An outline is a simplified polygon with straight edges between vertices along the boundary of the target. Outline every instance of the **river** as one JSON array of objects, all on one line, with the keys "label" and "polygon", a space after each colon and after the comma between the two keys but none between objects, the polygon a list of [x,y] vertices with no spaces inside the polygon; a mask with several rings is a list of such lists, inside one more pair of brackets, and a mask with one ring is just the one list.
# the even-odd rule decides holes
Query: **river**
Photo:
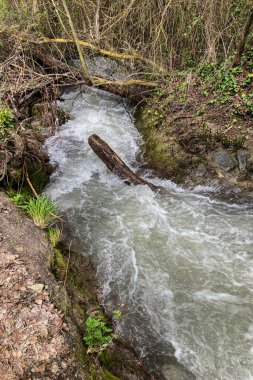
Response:
[{"label": "river", "polygon": [[141,159],[142,138],[135,127],[127,107],[119,97],[99,90],[83,87],[69,90],[62,96],[65,100],[60,103],[61,107],[71,113],[71,119],[61,127],[59,133],[46,141],[51,162],[57,165],[46,190],[48,195],[58,204],[69,224],[75,247],[90,256],[96,267],[98,280],[101,286],[101,300],[108,314],[120,309],[122,317],[117,320],[117,333],[127,341],[144,357],[150,359],[150,371],[153,365],[158,364],[167,378],[171,378],[170,356],[174,353],[179,362],[199,380],[253,380],[253,233],[253,210],[247,205],[230,204],[205,195],[198,189],[191,191],[184,190],[168,180],[152,179],[153,183],[164,186],[168,191],[167,195],[154,193],[146,186],[128,186],[107,170],[88,145],[88,137],[95,132],[108,143],[132,169],[136,170],[137,161]]}]

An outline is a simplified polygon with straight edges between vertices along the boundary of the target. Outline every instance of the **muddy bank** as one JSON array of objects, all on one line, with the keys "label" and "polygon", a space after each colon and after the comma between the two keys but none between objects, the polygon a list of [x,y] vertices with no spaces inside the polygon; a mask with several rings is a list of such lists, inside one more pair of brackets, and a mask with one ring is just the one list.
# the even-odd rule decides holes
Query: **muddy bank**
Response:
[{"label": "muddy bank", "polygon": [[77,330],[74,325],[67,322],[62,312],[57,309],[51,295],[57,290],[59,286],[50,271],[50,263],[54,255],[53,251],[44,233],[35,226],[25,215],[15,208],[11,201],[2,193],[0,193],[0,241],[1,290],[1,361],[0,370],[2,379],[29,379],[33,378],[54,379],[79,379],[88,378],[88,367],[84,365],[84,360],[79,362],[77,358],[81,349],[80,340]]},{"label": "muddy bank", "polygon": [[1,224],[0,233],[1,299],[1,335],[2,339],[0,372],[3,379],[29,379],[33,378],[54,379],[90,379],[92,375],[94,379],[156,379],[144,370],[134,352],[126,346],[115,339],[106,350],[99,355],[93,354],[87,354],[87,349],[82,342],[82,338],[85,334],[84,321],[88,316],[99,316],[106,320],[96,296],[97,284],[93,269],[87,260],[81,256],[67,250],[67,258],[63,255],[59,249],[53,250],[45,233],[35,226],[32,221],[16,208],[8,198],[1,191],[0,196],[0,220]]}]

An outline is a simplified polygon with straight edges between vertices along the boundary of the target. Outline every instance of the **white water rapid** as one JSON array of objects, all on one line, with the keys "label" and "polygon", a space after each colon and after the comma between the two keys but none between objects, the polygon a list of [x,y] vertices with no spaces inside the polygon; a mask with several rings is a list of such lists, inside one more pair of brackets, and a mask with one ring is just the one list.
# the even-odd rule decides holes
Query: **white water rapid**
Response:
[{"label": "white water rapid", "polygon": [[[90,255],[97,268],[97,274],[102,290],[101,299],[107,311],[121,309],[122,315],[117,324],[117,332],[135,347],[141,355],[160,364],[165,377],[170,378],[169,357],[173,351],[171,345],[175,348],[175,354],[179,362],[199,380],[253,380],[253,250],[253,212],[248,205],[241,206],[214,200],[197,192],[183,190],[171,182],[154,178],[153,182],[168,188],[168,195],[156,194],[146,186],[128,186],[107,170],[88,145],[88,137],[95,133],[105,140],[132,168],[140,151],[142,140],[120,98],[102,91],[83,87],[81,94],[79,89],[72,89],[65,93],[61,106],[71,113],[71,120],[61,127],[59,133],[47,141],[51,162],[58,164],[46,192],[57,203],[69,222],[74,240],[81,250]],[[177,379],[190,379],[180,375]]]}]

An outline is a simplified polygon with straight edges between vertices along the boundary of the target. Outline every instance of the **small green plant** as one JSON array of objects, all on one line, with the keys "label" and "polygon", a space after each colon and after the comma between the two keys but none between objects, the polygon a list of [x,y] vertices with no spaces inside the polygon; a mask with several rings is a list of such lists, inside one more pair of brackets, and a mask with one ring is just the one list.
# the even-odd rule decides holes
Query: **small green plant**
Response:
[{"label": "small green plant", "polygon": [[14,194],[12,197],[11,195],[11,199],[16,206],[21,207],[22,207],[22,206],[24,203],[24,196],[22,194],[18,193]]},{"label": "small green plant", "polygon": [[8,108],[0,108],[0,141],[1,141],[5,140],[8,136],[10,131],[12,131],[12,133],[15,126],[15,123],[12,111]]},{"label": "small green plant", "polygon": [[99,351],[104,348],[111,342],[112,338],[112,329],[108,328],[102,320],[92,317],[88,317],[85,323],[86,327],[86,333],[83,339],[85,343],[89,348],[91,350],[95,351]]},{"label": "small green plant", "polygon": [[117,319],[121,318],[122,314],[120,310],[114,310],[113,313],[113,319]]},{"label": "small green plant", "polygon": [[23,207],[27,213],[31,216],[35,224],[42,229],[47,227],[58,217],[54,213],[57,209],[56,205],[45,195],[43,195],[43,196],[35,198],[30,198],[29,200]]},{"label": "small green plant", "polygon": [[50,241],[54,248],[55,247],[56,247],[59,242],[61,239],[61,230],[57,226],[55,227],[49,227],[48,231],[49,237],[49,239]]},{"label": "small green plant", "polygon": [[212,137],[211,130],[204,125],[203,124],[201,129],[197,131],[197,136],[199,139],[203,139],[205,141],[209,140]]},{"label": "small green plant", "polygon": [[230,138],[226,136],[225,135],[222,139],[222,144],[225,149],[228,149],[232,144],[232,142]]},{"label": "small green plant", "polygon": [[244,136],[239,136],[233,139],[233,146],[238,149],[242,148],[244,146],[246,139],[246,137]]}]

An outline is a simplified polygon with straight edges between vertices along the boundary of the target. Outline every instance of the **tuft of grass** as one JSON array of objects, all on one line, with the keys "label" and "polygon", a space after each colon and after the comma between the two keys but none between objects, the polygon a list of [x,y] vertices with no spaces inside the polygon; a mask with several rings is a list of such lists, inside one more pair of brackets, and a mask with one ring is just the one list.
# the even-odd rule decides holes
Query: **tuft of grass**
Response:
[{"label": "tuft of grass", "polygon": [[25,204],[24,208],[27,213],[31,216],[35,224],[39,227],[43,229],[49,226],[57,217],[54,213],[57,209],[56,205],[45,195],[43,195],[43,196],[35,198],[30,198],[28,202]]},{"label": "tuft of grass", "polygon": [[49,227],[48,231],[49,237],[49,239],[54,248],[55,248],[61,239],[61,230],[57,226],[55,227]]}]

